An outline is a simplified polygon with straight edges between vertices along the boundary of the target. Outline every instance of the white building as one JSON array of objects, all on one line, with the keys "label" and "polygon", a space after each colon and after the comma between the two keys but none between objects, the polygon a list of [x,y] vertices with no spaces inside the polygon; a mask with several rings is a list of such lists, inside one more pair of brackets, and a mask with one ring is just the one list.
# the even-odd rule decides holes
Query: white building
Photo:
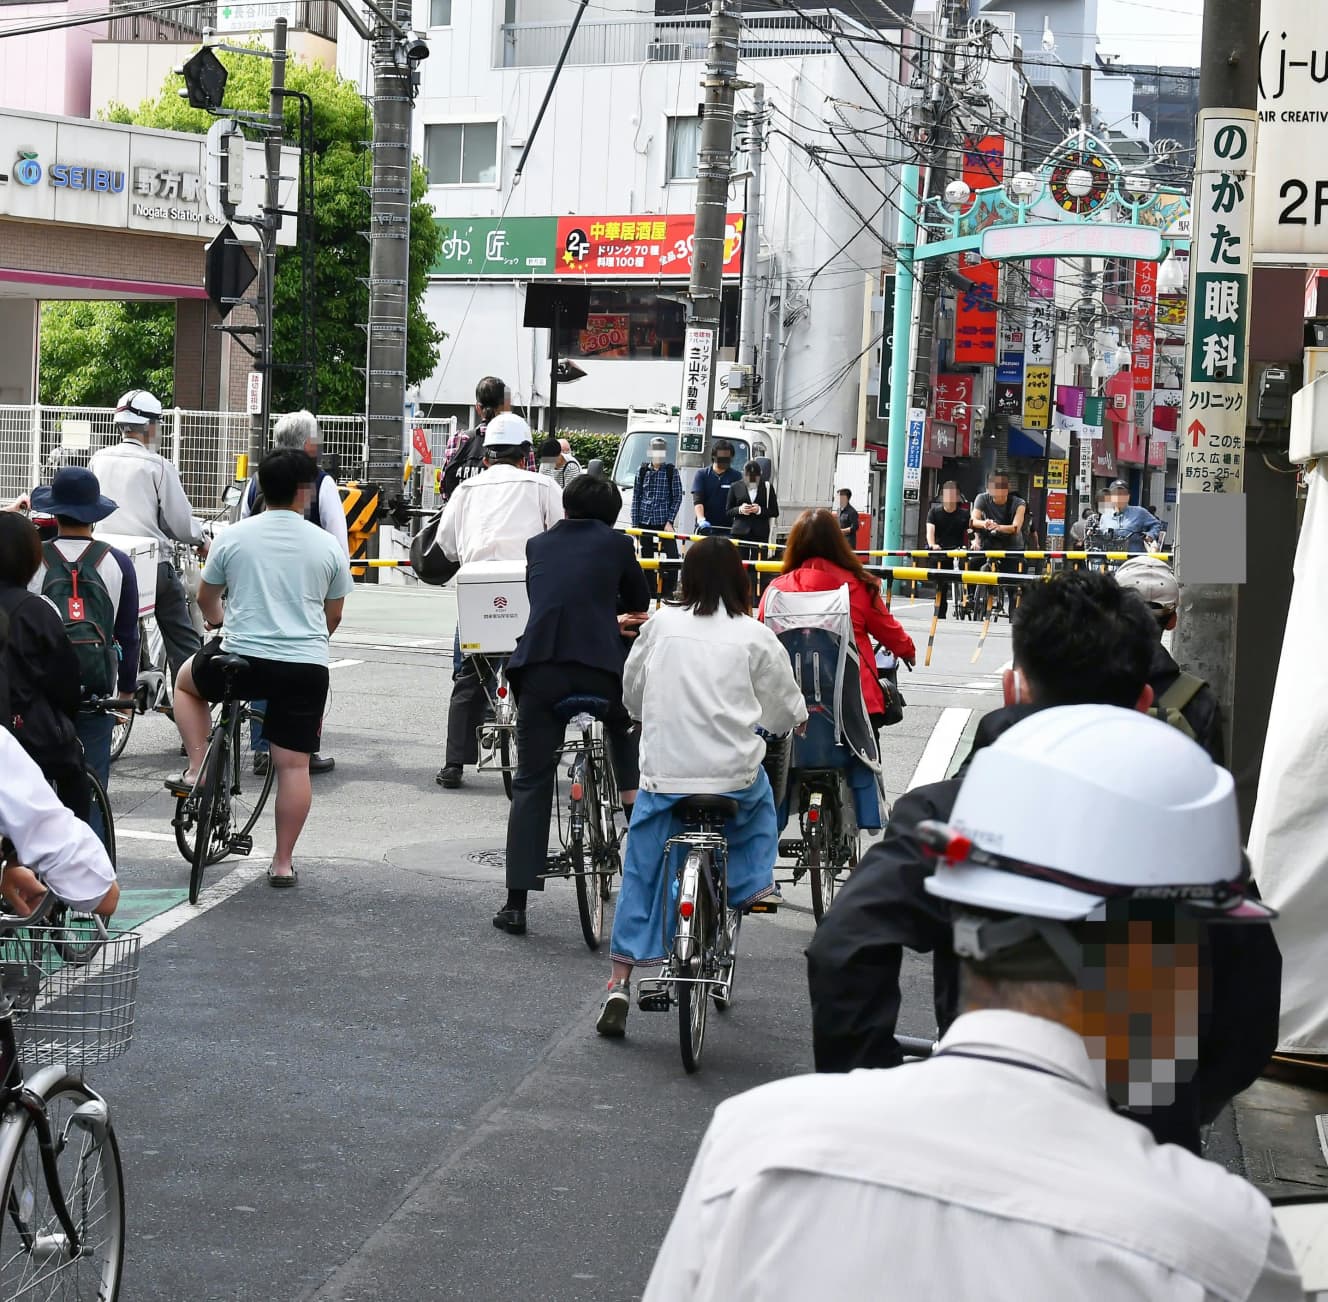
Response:
[{"label": "white building", "polygon": [[[560,352],[587,372],[573,387],[560,387],[561,426],[620,430],[627,406],[680,400],[683,333],[707,19],[659,15],[630,1],[590,9],[578,33],[518,187],[511,180],[565,38],[572,9],[562,0],[417,1],[415,18],[430,40],[415,117],[415,148],[431,174],[429,197],[448,238],[428,291],[429,312],[447,335],[436,372],[420,387],[419,402],[439,414],[466,413],[479,376],[498,373],[511,385],[517,405],[541,408],[548,396],[548,331],[522,328],[526,284],[534,277],[581,280],[590,290],[590,319],[586,331],[564,331]],[[768,113],[759,258],[762,407],[811,426],[852,431],[856,423],[865,297],[879,283],[883,236],[895,235],[894,174],[884,162],[901,104],[898,52],[884,43],[841,47],[853,65],[836,53],[824,30],[784,11],[744,16],[740,76],[764,87]],[[743,230],[744,180],[731,189],[731,273],[725,299],[721,357],[732,358],[738,330],[739,274],[751,233]],[[371,89],[367,47],[343,23],[338,42],[339,70]],[[881,130],[880,136],[850,134],[856,128]]]}]

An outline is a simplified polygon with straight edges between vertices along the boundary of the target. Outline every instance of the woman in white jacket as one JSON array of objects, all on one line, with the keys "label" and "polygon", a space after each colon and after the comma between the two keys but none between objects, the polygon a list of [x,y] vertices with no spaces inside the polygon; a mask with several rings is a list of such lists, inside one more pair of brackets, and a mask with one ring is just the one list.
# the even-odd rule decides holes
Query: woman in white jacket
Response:
[{"label": "woman in white jacket", "polygon": [[727,822],[729,906],[742,910],[772,892],[778,836],[771,786],[761,765],[765,746],[755,729],[783,735],[806,720],[807,710],[784,649],[772,632],[750,616],[750,587],[736,547],[726,538],[711,538],[690,545],[681,570],[679,606],[662,608],[644,624],[624,668],[624,704],[641,723],[640,790],[633,813],[611,942],[612,974],[596,1028],[603,1036],[623,1036],[629,1005],[631,968],[663,964],[670,941],[665,919],[666,841],[682,830],[674,806],[694,794],[727,795],[739,803],[738,815]]}]

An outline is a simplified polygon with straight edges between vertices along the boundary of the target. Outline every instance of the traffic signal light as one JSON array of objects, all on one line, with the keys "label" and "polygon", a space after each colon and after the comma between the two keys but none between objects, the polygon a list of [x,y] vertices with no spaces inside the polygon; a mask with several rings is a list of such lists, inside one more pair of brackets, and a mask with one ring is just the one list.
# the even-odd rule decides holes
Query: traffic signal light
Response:
[{"label": "traffic signal light", "polygon": [[205,46],[200,49],[181,67],[176,69],[177,74],[184,78],[185,86],[177,92],[181,97],[187,99],[191,107],[208,111],[220,110],[228,75],[228,71],[211,48]]}]

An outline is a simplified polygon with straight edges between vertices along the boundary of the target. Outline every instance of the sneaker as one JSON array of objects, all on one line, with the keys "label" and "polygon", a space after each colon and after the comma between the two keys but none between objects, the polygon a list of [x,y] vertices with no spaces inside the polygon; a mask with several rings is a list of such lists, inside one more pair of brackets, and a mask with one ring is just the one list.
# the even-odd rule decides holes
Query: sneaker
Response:
[{"label": "sneaker", "polygon": [[630,987],[628,981],[619,981],[612,984],[601,1006],[596,1025],[597,1034],[610,1038],[622,1038],[625,1034],[625,1027],[630,1004]]},{"label": "sneaker", "polygon": [[437,772],[435,782],[446,789],[458,789],[462,784],[463,767],[459,765],[446,765]]},{"label": "sneaker", "polygon": [[253,773],[257,776],[265,776],[269,770],[270,764],[270,755],[266,752],[255,752],[253,756]]}]

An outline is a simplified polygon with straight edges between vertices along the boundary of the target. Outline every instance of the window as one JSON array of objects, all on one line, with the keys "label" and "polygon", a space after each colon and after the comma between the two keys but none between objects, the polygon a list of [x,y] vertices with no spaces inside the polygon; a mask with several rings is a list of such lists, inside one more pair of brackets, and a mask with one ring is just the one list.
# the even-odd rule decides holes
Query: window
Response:
[{"label": "window", "polygon": [[425,163],[430,185],[496,185],[498,181],[498,124],[494,122],[468,122],[427,125],[425,129]]},{"label": "window", "polygon": [[[563,329],[558,353],[567,359],[622,360],[681,359],[686,325],[685,289],[592,286],[586,327],[581,330]],[[736,286],[724,286],[722,301],[720,347],[734,347],[737,340],[739,290]]]},{"label": "window", "polygon": [[430,27],[450,27],[452,23],[452,0],[430,0]]},{"label": "window", "polygon": [[701,118],[694,117],[669,117],[667,135],[667,181],[684,180],[695,180],[697,173]]}]

